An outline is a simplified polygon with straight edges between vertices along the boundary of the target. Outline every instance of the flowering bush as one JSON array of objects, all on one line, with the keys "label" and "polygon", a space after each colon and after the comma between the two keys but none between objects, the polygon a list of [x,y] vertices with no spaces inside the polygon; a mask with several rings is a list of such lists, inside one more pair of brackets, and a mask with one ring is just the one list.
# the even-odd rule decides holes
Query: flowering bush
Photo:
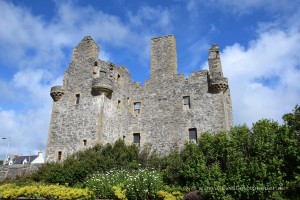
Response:
[{"label": "flowering bush", "polygon": [[122,184],[118,184],[120,185],[114,186],[113,185],[112,189],[114,193],[115,196],[120,200],[128,200],[126,196],[126,189],[122,189],[124,188],[124,185]]},{"label": "flowering bush", "polygon": [[176,191],[169,193],[171,192],[167,192],[165,191],[161,190],[157,192],[157,197],[158,195],[159,199],[168,200],[180,200],[184,197],[182,193],[178,191]]},{"label": "flowering bush", "polygon": [[72,188],[64,186],[58,185],[48,185],[36,184],[29,186],[18,186],[14,184],[6,184],[0,186],[0,195],[4,199],[14,199],[19,197],[36,198],[58,199],[64,200],[81,199],[94,199],[94,196],[92,192],[87,189],[82,189]]},{"label": "flowering bush", "polygon": [[94,192],[98,198],[112,198],[116,196],[115,194],[118,188],[120,193],[120,188],[113,187],[122,185],[121,189],[123,194],[125,193],[127,199],[137,199],[144,200],[150,197],[156,197],[157,191],[163,187],[163,183],[162,178],[160,173],[156,171],[145,169],[141,169],[135,171],[115,170],[117,171],[112,170],[106,173],[99,173],[94,175],[88,179],[86,183],[88,188],[94,191]]}]

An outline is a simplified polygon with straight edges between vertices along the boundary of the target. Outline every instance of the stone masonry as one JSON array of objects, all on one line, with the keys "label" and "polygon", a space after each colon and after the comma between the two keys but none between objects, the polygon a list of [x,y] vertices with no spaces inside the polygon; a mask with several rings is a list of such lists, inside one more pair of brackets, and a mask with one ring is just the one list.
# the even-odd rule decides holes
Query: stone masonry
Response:
[{"label": "stone masonry", "polygon": [[98,59],[99,47],[91,37],[85,37],[74,50],[71,62],[64,76],[63,86],[55,86],[51,88],[50,94],[53,99],[53,105],[48,137],[46,157],[47,162],[63,160],[69,155],[75,152],[95,145],[99,143],[103,144],[112,143],[119,139],[124,140],[126,144],[134,143],[142,147],[147,144],[159,154],[168,153],[174,146],[181,147],[189,141],[197,142],[202,132],[216,132],[229,130],[233,123],[230,93],[227,78],[223,77],[218,45],[213,45],[209,50],[209,70],[201,70],[194,72],[187,78],[177,72],[177,64],[176,43],[174,35],[168,35],[151,39],[151,78],[145,82],[144,86],[136,82],[132,82],[129,71],[123,66],[119,67],[112,63],[103,61]]}]

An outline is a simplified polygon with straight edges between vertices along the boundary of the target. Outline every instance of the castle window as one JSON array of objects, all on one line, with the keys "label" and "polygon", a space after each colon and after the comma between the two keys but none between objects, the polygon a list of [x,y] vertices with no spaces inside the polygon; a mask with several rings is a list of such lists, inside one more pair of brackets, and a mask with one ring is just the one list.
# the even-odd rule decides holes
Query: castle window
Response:
[{"label": "castle window", "polygon": [[185,108],[190,108],[190,96],[183,96],[183,104]]},{"label": "castle window", "polygon": [[62,159],[62,151],[58,151],[57,158],[59,161]]},{"label": "castle window", "polygon": [[192,143],[193,142],[197,143],[197,129],[195,128],[190,128],[189,131],[189,139]]},{"label": "castle window", "polygon": [[120,79],[121,77],[119,73],[117,76],[117,83],[120,84]]},{"label": "castle window", "polygon": [[117,108],[119,112],[121,108],[121,102],[122,101],[118,100],[118,103]]},{"label": "castle window", "polygon": [[83,146],[87,146],[87,140],[83,140]]},{"label": "castle window", "polygon": [[140,144],[140,133],[134,133],[133,136],[133,143],[139,146]]},{"label": "castle window", "polygon": [[76,94],[76,104],[79,104],[80,100],[80,94]]},{"label": "castle window", "polygon": [[141,102],[135,102],[134,105],[134,114],[139,114],[140,112],[140,110]]}]

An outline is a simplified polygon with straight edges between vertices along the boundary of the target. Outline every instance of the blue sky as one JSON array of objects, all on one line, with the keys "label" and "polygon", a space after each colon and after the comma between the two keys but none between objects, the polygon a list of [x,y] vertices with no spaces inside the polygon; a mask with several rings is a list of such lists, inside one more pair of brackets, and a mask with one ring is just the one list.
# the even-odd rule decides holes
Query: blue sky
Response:
[{"label": "blue sky", "polygon": [[[62,79],[70,61],[73,48],[77,45],[84,36],[89,35],[93,37],[100,46],[100,54],[99,58],[128,68],[134,81],[143,82],[150,77],[150,38],[174,33],[177,43],[178,65],[178,72],[187,76],[192,72],[207,68],[207,62],[208,50],[212,43],[219,43],[224,76],[229,79],[233,105],[234,121],[236,125],[245,123],[250,126],[254,122],[263,118],[273,119],[282,123],[281,117],[285,113],[290,112],[300,99],[300,4],[299,0],[259,0],[150,0],[146,1],[132,0],[93,0],[62,1],[56,0],[0,0],[0,92],[0,137],[10,137],[9,154],[17,153],[23,155],[36,154],[39,149],[45,150],[47,140],[52,104],[52,100],[49,94],[51,86],[62,84]],[[3,159],[6,152],[7,140],[0,140],[0,159]]]}]

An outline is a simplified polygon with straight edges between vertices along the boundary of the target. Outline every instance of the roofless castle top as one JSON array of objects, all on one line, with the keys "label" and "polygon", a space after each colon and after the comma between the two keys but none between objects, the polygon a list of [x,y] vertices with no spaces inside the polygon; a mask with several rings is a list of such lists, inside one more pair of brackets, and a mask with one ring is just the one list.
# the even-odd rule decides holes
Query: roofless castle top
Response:
[{"label": "roofless castle top", "polygon": [[166,153],[175,145],[182,147],[186,141],[196,141],[200,134],[206,131],[213,132],[229,130],[233,122],[231,101],[227,78],[223,77],[218,46],[214,44],[209,50],[209,71],[203,70],[194,72],[186,79],[183,74],[178,74],[177,67],[176,42],[173,35],[168,35],[151,39],[151,78],[146,81],[144,86],[132,81],[128,70],[124,67],[119,67],[112,63],[103,61],[98,59],[99,47],[91,37],[85,37],[74,50],[71,62],[64,76],[63,86],[52,86],[50,95],[53,99],[53,106],[49,130],[46,161],[53,161],[62,160],[68,155],[81,149],[87,148],[99,143],[112,143],[119,139],[123,139],[128,144],[134,143],[141,146],[148,144],[159,153]]}]

